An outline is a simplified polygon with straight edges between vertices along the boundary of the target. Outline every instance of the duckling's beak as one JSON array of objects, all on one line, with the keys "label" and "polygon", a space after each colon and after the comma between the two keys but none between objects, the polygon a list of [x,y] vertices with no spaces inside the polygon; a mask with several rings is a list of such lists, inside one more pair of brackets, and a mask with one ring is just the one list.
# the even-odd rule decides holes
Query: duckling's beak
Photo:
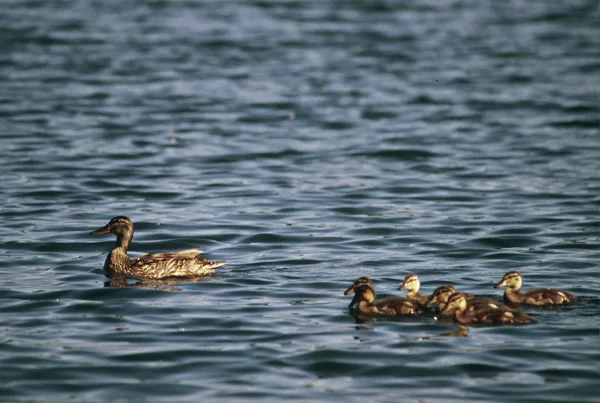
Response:
[{"label": "duckling's beak", "polygon": [[494,288],[499,288],[507,286],[506,282],[507,281],[503,279],[503,280],[494,286]]},{"label": "duckling's beak", "polygon": [[398,290],[403,290],[407,289],[405,287],[406,283],[402,283],[400,287],[399,286]]},{"label": "duckling's beak", "polygon": [[91,232],[90,234],[93,235],[101,235],[110,233],[111,231],[109,224],[107,224],[107,225],[103,227]]},{"label": "duckling's beak", "polygon": [[359,302],[358,299],[358,295],[354,295],[354,296],[351,302],[349,303],[348,308],[350,308]]},{"label": "duckling's beak", "polygon": [[345,292],[344,290],[344,295],[349,295],[354,293],[355,292],[354,285],[350,286]]}]

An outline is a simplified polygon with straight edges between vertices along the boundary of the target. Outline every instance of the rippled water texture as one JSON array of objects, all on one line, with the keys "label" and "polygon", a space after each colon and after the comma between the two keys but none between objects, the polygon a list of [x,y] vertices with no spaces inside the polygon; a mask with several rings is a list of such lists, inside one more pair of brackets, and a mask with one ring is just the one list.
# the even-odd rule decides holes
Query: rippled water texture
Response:
[{"label": "rippled water texture", "polygon": [[[371,401],[443,401],[598,402],[600,373],[600,257],[599,10],[597,1],[223,1],[4,1],[0,13],[0,244],[0,402],[26,402]],[[470,327],[467,338],[447,336],[456,329],[431,317],[357,324],[346,308],[351,298],[341,294],[357,276],[370,276],[380,296],[405,294],[397,289],[406,273],[418,273],[424,294],[447,282],[465,291],[500,299],[503,291],[492,288],[510,268],[522,272],[526,288],[555,286],[578,295],[578,303],[556,309],[523,309],[538,321],[525,327]],[[129,215],[137,225],[131,255],[202,247],[209,259],[229,261],[215,276],[191,282],[133,282],[105,286],[102,264],[115,239],[88,235],[116,215]]]}]

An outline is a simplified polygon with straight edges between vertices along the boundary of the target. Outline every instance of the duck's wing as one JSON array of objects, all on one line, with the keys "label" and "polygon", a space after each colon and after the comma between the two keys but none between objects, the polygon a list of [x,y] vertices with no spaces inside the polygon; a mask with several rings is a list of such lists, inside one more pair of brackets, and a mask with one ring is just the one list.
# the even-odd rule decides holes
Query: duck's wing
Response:
[{"label": "duck's wing", "polygon": [[536,321],[529,316],[524,313],[513,310],[509,311],[502,309],[495,309],[490,311],[489,317],[488,315],[487,320],[480,323],[488,323],[509,324],[513,324],[532,323]]},{"label": "duck's wing", "polygon": [[490,298],[484,297],[475,297],[467,300],[467,311],[476,311],[487,308],[494,309],[499,309],[507,311],[514,311],[514,309],[506,305],[496,301]]},{"label": "duck's wing", "polygon": [[198,257],[201,251],[197,249],[184,250],[186,251],[150,254],[142,256],[132,260],[131,266],[131,270],[135,276],[145,278],[187,277],[197,276],[211,274],[217,268],[226,264],[226,261],[211,261]]},{"label": "duck's wing", "polygon": [[557,289],[547,288],[537,288],[529,291],[525,293],[525,298],[524,302],[530,304],[540,305],[553,304],[561,304],[576,301],[576,297],[573,295],[564,291],[561,291]]},{"label": "duck's wing", "polygon": [[517,324],[532,323],[536,321],[529,316],[522,312],[509,309],[495,308],[490,307],[488,308],[483,308],[475,311],[465,312],[462,316],[465,323],[476,324]]},{"label": "duck's wing", "polygon": [[151,256],[155,256],[174,259],[193,259],[203,253],[203,251],[196,248],[175,252],[169,252],[163,253],[151,254]]},{"label": "duck's wing", "polygon": [[175,260],[200,259],[199,255],[204,252],[196,248],[186,250],[173,252],[156,253],[152,253],[138,257],[132,260],[135,262],[141,262],[137,264],[140,264],[143,262],[151,262],[153,263],[162,261]]},{"label": "duck's wing", "polygon": [[386,315],[415,315],[420,313],[420,306],[416,303],[407,298],[394,296],[382,299],[376,302],[376,306],[379,312]]}]

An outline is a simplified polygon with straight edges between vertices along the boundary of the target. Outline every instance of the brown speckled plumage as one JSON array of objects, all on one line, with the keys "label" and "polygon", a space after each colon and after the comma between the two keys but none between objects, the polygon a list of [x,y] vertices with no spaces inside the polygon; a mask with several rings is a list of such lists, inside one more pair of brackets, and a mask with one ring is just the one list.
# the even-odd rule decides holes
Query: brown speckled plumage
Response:
[{"label": "brown speckled plumage", "polygon": [[107,257],[104,266],[106,276],[110,278],[121,277],[156,279],[172,277],[190,277],[206,275],[214,272],[216,268],[224,265],[227,261],[209,261],[198,256],[203,252],[198,249],[190,249],[185,251],[150,254],[131,259],[126,255],[129,245],[133,237],[134,229],[132,221],[128,218],[123,216],[118,216],[111,219],[107,225],[90,233],[96,235],[112,233],[117,237],[116,245]]}]

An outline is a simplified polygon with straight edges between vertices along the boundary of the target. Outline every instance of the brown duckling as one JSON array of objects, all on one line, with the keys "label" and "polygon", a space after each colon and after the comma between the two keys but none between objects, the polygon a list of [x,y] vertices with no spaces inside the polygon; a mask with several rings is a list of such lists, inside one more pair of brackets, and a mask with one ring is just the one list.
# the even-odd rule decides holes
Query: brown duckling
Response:
[{"label": "brown duckling", "polygon": [[[456,292],[455,288],[451,284],[448,284],[437,287],[434,291],[429,297],[425,305],[426,307],[430,307],[435,304],[437,307],[437,311],[440,312],[445,306],[450,296]],[[473,298],[475,295],[463,293],[467,298]]]},{"label": "brown duckling", "polygon": [[[484,297],[479,297],[466,293],[462,293],[467,300],[468,304],[467,310],[470,311],[488,308],[498,308],[508,310],[513,310],[508,306],[500,303],[490,298]],[[436,288],[428,300],[425,306],[429,307],[434,304],[437,304],[437,311],[441,312],[444,308],[450,296],[456,292],[453,286],[449,285],[444,285]]]},{"label": "brown duckling", "polygon": [[477,310],[469,311],[467,300],[463,294],[457,292],[450,297],[445,307],[440,314],[445,315],[449,315],[454,314],[455,322],[466,325],[475,324],[522,324],[535,322],[535,320],[524,313],[517,311],[498,308],[485,308]]},{"label": "brown duckling", "polygon": [[348,309],[359,302],[357,296],[355,293],[356,288],[360,286],[365,284],[370,286],[373,287],[373,284],[369,278],[365,277],[358,277],[353,283],[344,293],[344,295],[346,295],[355,294],[352,300],[348,306]]},{"label": "brown duckling", "polygon": [[172,277],[192,277],[212,274],[216,268],[224,265],[227,261],[210,261],[200,257],[201,251],[197,249],[193,249],[177,252],[173,252],[150,254],[131,259],[126,254],[134,233],[134,227],[132,222],[128,217],[118,216],[113,218],[103,227],[92,232],[93,236],[112,233],[117,237],[117,243],[105,260],[104,268],[106,276],[110,278],[158,279]]},{"label": "brown duckling", "polygon": [[504,301],[507,303],[537,305],[537,306],[546,305],[564,304],[576,301],[576,297],[570,293],[556,289],[550,288],[541,288],[533,289],[523,293],[519,292],[522,286],[522,277],[520,273],[516,271],[510,271],[505,274],[500,282],[494,288],[507,287],[504,293]]},{"label": "brown duckling", "polygon": [[419,293],[420,285],[420,280],[416,274],[406,274],[403,284],[397,290],[408,290],[407,297],[412,300],[417,301],[419,304],[424,305],[428,302],[429,296],[425,295]]},{"label": "brown duckling", "polygon": [[378,301],[376,299],[376,294],[374,290],[372,282],[366,277],[362,277],[354,281],[353,285],[344,292],[345,295],[355,293],[352,304],[357,303],[357,312],[360,314],[400,315],[416,315],[421,312],[421,308],[417,303],[406,298],[394,296],[385,298]]},{"label": "brown duckling", "polygon": [[[495,301],[489,298],[485,297],[474,297],[470,298],[465,295],[465,298],[467,302],[467,306],[466,311],[469,312],[478,311],[484,309],[497,309],[514,312],[514,309],[504,304]],[[441,316],[448,315],[448,314],[443,312],[443,310],[439,312]]]}]

